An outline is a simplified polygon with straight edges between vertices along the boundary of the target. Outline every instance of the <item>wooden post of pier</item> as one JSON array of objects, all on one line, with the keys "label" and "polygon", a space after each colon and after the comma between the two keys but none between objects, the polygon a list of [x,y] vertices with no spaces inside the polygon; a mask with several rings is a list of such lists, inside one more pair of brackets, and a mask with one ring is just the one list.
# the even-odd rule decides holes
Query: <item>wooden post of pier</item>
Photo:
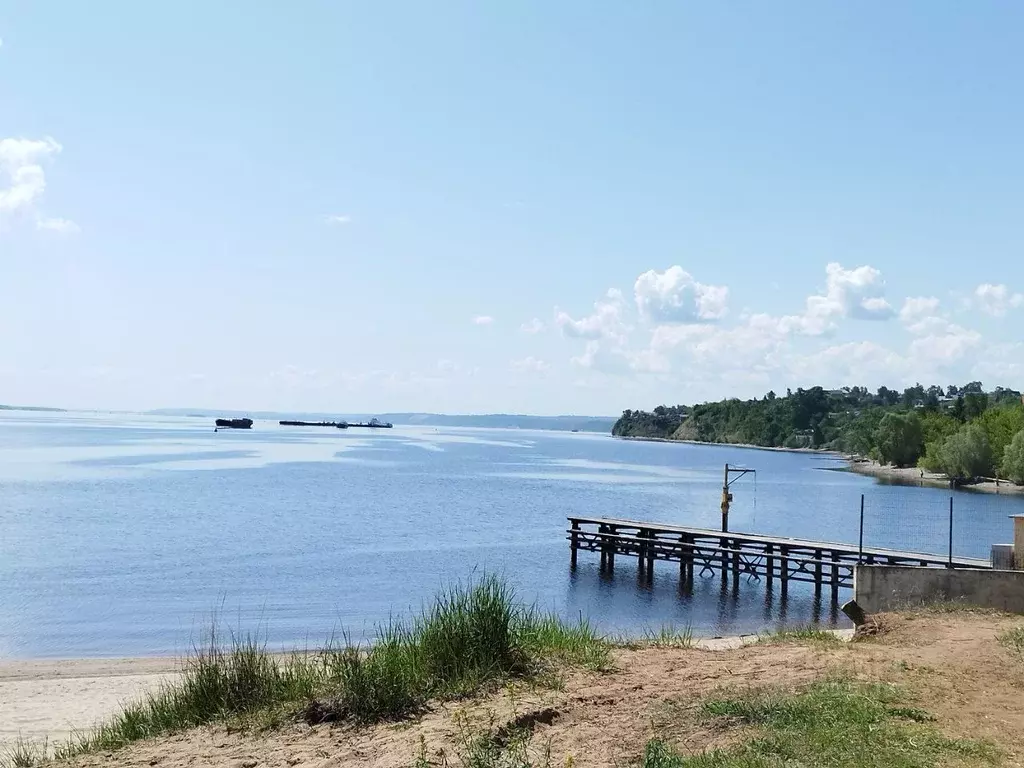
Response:
[{"label": "wooden post of pier", "polygon": [[[607,562],[608,571],[613,571],[614,569],[616,544],[616,540],[613,538],[608,541]],[[617,533],[617,528],[614,526],[609,526],[608,529],[609,533],[614,537]]]},{"label": "wooden post of pier", "polygon": [[739,551],[740,545],[738,541],[734,539],[731,543],[732,549],[734,550],[732,554],[732,569],[734,584],[738,584],[740,565],[740,553]]},{"label": "wooden post of pier", "polygon": [[773,555],[774,548],[773,544],[769,542],[765,546],[766,581],[767,587],[771,588],[773,581],[775,559]]},{"label": "wooden post of pier", "polygon": [[839,554],[837,551],[833,550],[831,554],[832,565],[831,578],[831,596],[834,603],[838,598],[839,580]]},{"label": "wooden post of pier", "polygon": [[571,521],[571,526],[572,532],[570,536],[571,546],[571,568],[574,569],[577,567],[578,537],[578,532],[580,528],[579,521],[575,519]]},{"label": "wooden post of pier", "polygon": [[814,572],[814,590],[816,598],[820,597],[822,585],[822,565],[821,561],[822,557],[822,549],[814,549],[814,556],[815,561]]},{"label": "wooden post of pier", "polygon": [[648,531],[647,556],[647,565],[646,576],[648,581],[653,580],[653,571],[656,553],[655,546],[656,534],[652,531]]},{"label": "wooden post of pier", "polygon": [[603,524],[600,524],[598,530],[600,541],[600,571],[606,571],[608,563],[607,540],[605,535],[607,531],[607,527]]},{"label": "wooden post of pier", "polygon": [[640,529],[637,534],[638,542],[638,578],[644,578],[647,565],[646,558],[646,549],[647,551],[646,537],[647,533],[645,529]]},{"label": "wooden post of pier", "polygon": [[784,597],[788,592],[789,568],[789,559],[788,561],[789,547],[786,545],[780,545],[780,570],[781,592]]}]

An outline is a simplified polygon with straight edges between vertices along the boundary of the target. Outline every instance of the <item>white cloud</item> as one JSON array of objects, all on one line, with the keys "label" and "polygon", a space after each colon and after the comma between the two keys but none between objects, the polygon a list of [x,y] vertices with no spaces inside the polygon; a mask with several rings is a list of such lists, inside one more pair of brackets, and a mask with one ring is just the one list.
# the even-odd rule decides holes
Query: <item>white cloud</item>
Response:
[{"label": "white cloud", "polygon": [[812,295],[807,298],[804,312],[800,315],[790,315],[779,318],[779,328],[784,332],[791,332],[812,336],[822,335],[835,329],[837,320],[848,317],[865,320],[885,320],[891,318],[895,313],[892,307],[884,297],[884,282],[881,278],[881,272],[873,267],[866,265],[847,270],[834,261],[826,266],[826,287],[824,295]]},{"label": "white cloud", "polygon": [[487,315],[480,315],[476,316],[472,319],[472,323],[479,326],[488,326],[492,325],[496,320],[492,317]]},{"label": "white cloud", "polygon": [[634,295],[638,309],[643,317],[657,323],[691,323],[721,319],[727,313],[728,287],[722,286],[706,285],[698,282],[680,266],[674,265],[662,272],[650,270],[640,275],[634,284]]},{"label": "white cloud", "polygon": [[352,222],[352,217],[347,214],[332,214],[324,217],[324,221],[329,225],[336,226],[341,226],[346,225]]},{"label": "white cloud", "polygon": [[75,234],[80,232],[80,227],[74,222],[70,220],[61,218],[46,218],[37,220],[36,229],[52,231],[62,234]]},{"label": "white cloud", "polygon": [[545,324],[538,318],[533,318],[533,319],[521,325],[520,330],[525,333],[533,335],[545,330]]},{"label": "white cloud", "polygon": [[937,312],[941,301],[935,297],[907,297],[904,301],[903,305],[899,313],[899,317],[904,323],[911,324],[927,317],[934,316]]},{"label": "white cloud", "polygon": [[0,216],[32,211],[46,190],[46,179],[43,162],[62,152],[61,144],[48,137],[43,139],[8,138],[0,139]]},{"label": "white cloud", "polygon": [[529,355],[528,357],[517,360],[510,361],[510,369],[523,372],[542,372],[546,370],[550,367],[548,363]]},{"label": "white cloud", "polygon": [[1018,293],[1011,293],[1006,285],[986,283],[978,286],[974,293],[974,298],[979,308],[985,313],[995,317],[1000,317],[1005,315],[1009,309],[1021,307],[1024,303],[1024,294]]},{"label": "white cloud", "polygon": [[609,289],[605,298],[595,303],[593,313],[579,319],[572,318],[568,313],[556,310],[555,323],[565,336],[591,340],[597,340],[602,338],[621,339],[626,330],[623,315],[625,307],[622,292],[616,289]]}]

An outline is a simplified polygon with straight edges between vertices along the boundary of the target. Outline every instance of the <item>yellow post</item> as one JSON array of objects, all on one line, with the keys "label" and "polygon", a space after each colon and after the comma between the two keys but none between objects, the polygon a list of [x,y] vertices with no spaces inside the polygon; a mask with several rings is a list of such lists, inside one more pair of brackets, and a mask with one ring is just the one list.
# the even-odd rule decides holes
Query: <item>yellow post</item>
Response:
[{"label": "yellow post", "polygon": [[732,495],[729,491],[729,466],[727,463],[725,466],[721,505],[722,517],[722,532],[728,532],[728,517]]}]

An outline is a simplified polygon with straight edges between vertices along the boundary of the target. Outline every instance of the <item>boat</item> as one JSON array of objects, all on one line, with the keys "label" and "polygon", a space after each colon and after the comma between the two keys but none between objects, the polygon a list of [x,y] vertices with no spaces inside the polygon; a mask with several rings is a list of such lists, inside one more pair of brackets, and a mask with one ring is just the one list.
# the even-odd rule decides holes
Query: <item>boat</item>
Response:
[{"label": "boat", "polygon": [[337,422],[324,421],[318,422],[312,422],[289,420],[282,420],[278,423],[283,426],[296,426],[319,427],[331,427],[341,429],[347,429],[349,425],[345,421]]},{"label": "boat", "polygon": [[222,419],[219,418],[215,420],[215,431],[219,429],[251,429],[254,423],[252,419],[246,418]]}]

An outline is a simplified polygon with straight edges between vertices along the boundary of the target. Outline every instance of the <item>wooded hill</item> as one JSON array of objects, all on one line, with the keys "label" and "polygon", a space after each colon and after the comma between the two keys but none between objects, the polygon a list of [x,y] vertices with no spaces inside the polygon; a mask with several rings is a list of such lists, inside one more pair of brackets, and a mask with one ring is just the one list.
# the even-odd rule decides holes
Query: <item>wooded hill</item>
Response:
[{"label": "wooded hill", "polygon": [[612,428],[612,435],[772,447],[828,449],[871,458],[898,466],[922,466],[960,481],[999,475],[1024,484],[1024,408],[1019,391],[1000,387],[986,393],[980,381],[961,386],[925,387],[919,384],[900,391],[881,386],[875,393],[858,386],[832,390],[815,387],[746,400],[730,399],[691,406],[659,406],[652,411],[625,410]]}]

